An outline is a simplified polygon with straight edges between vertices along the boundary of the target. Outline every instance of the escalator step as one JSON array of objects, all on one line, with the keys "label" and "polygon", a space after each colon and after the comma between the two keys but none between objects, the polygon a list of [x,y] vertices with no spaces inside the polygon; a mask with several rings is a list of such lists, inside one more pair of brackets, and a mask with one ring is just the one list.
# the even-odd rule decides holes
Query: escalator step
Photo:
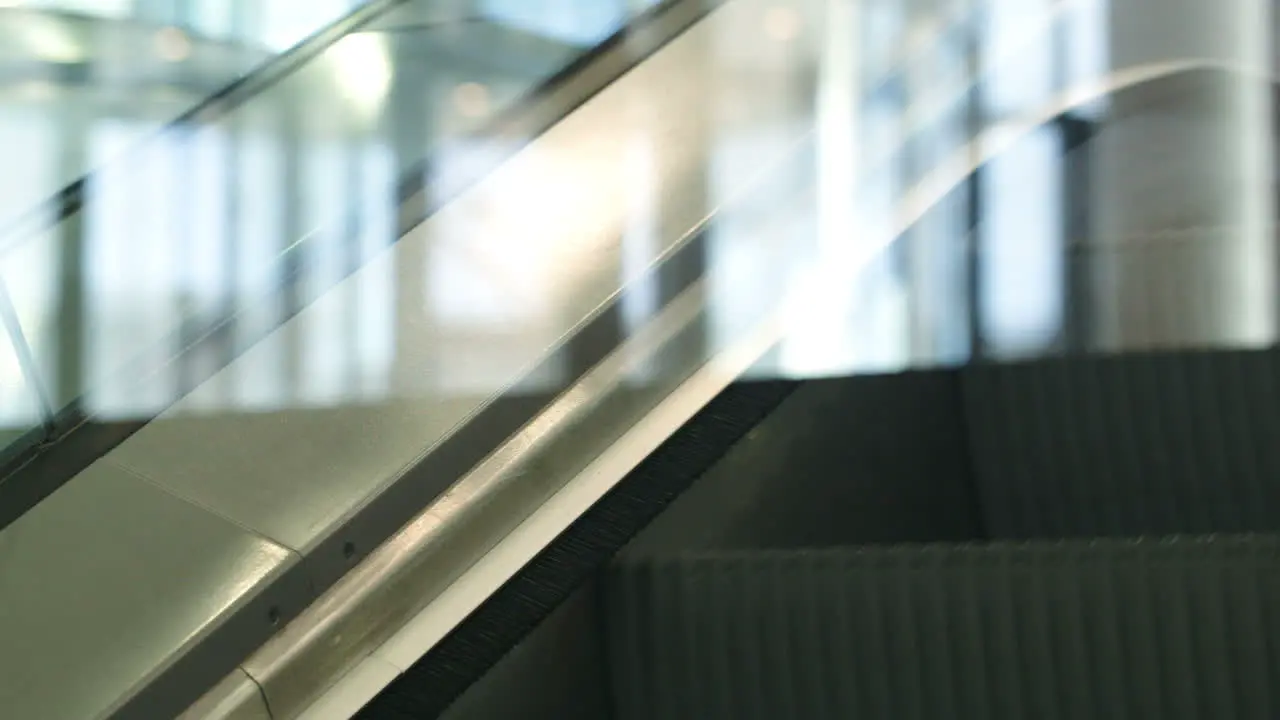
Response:
[{"label": "escalator step", "polygon": [[992,538],[1037,538],[1187,534],[1217,532],[1280,533],[1280,442],[1280,352],[1270,350],[1169,352],[1113,357],[1076,358],[1005,365],[974,365],[960,371],[972,455],[984,519]]},{"label": "escalator step", "polygon": [[1206,536],[1144,541],[1119,540],[707,554],[623,562],[611,569],[606,588],[607,639],[618,720],[664,719],[855,718],[871,720],[1130,719],[1273,720],[1280,715],[1280,540],[1263,536]]}]

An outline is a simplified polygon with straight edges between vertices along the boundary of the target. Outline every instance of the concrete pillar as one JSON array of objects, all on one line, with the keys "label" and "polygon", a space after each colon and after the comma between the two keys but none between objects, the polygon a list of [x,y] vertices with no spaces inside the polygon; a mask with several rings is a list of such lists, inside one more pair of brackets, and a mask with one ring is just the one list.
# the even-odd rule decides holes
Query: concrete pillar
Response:
[{"label": "concrete pillar", "polygon": [[1091,345],[1106,350],[1195,345],[1249,345],[1270,343],[1276,334],[1272,113],[1271,86],[1271,8],[1267,0],[1117,0],[1109,3],[1109,64],[1112,72],[1192,61],[1206,65],[1204,70],[1174,72],[1167,78],[1115,93],[1091,147],[1089,244],[1092,312],[1096,334]]}]

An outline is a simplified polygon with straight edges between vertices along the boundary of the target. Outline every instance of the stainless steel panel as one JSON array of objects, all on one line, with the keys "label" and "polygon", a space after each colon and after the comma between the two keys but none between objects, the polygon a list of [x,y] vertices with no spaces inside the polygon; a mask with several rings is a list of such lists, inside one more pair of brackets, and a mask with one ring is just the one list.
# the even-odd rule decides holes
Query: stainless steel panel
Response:
[{"label": "stainless steel panel", "polygon": [[0,706],[7,717],[78,720],[108,715],[202,640],[298,560],[291,553],[179,499],[105,462],[99,462],[0,533],[0,635],[4,640],[0,661]]},{"label": "stainless steel panel", "polygon": [[[381,398],[337,398],[331,403],[231,411],[218,409],[219,381],[277,362],[298,329],[286,326],[118,447],[111,455],[113,461],[196,503],[212,509],[292,549],[305,553],[360,503],[428,449],[484,399],[482,392],[455,398],[418,384],[423,378],[413,377]],[[301,325],[350,299],[361,283],[376,282],[377,274],[359,276],[321,300],[296,321]],[[407,333],[401,344],[404,360],[412,366],[422,366],[431,338],[429,332]]]},{"label": "stainless steel panel", "polygon": [[308,706],[333,680],[390,637],[499,541],[635,421],[645,403],[652,405],[683,378],[677,375],[627,386],[640,367],[673,354],[687,337],[700,311],[699,292],[691,291],[677,301],[631,344],[610,357],[465,478],[317,602],[306,614],[244,664],[246,671],[262,685],[272,706],[290,716]]}]

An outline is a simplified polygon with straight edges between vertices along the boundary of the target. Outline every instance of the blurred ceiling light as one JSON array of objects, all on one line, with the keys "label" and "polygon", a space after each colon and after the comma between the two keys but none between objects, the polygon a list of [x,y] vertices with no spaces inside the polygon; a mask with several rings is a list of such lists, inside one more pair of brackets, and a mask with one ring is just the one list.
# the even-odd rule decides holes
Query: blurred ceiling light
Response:
[{"label": "blurred ceiling light", "polygon": [[488,114],[490,107],[489,89],[481,83],[469,82],[457,85],[452,92],[452,101],[455,107],[462,116],[469,118],[479,118]]},{"label": "blurred ceiling light", "polygon": [[32,16],[23,24],[23,38],[31,56],[47,62],[68,64],[83,62],[86,58],[83,48],[77,43],[64,26],[48,17]]},{"label": "blurred ceiling light", "polygon": [[339,90],[363,112],[375,112],[380,108],[389,90],[394,70],[384,41],[379,35],[358,33],[343,38],[328,51],[327,58],[332,67]]},{"label": "blurred ceiling light", "polygon": [[937,46],[945,28],[940,18],[935,16],[927,18],[923,18],[913,23],[908,29],[906,45],[913,52],[921,52]]},{"label": "blurred ceiling light", "polygon": [[156,32],[153,38],[154,48],[158,57],[169,62],[179,62],[188,58],[191,51],[191,42],[183,31],[174,27],[166,27]]},{"label": "blurred ceiling light", "polygon": [[764,24],[766,33],[773,39],[780,42],[785,42],[793,40],[799,35],[801,27],[801,19],[797,11],[792,8],[784,7],[773,7],[765,13]]}]

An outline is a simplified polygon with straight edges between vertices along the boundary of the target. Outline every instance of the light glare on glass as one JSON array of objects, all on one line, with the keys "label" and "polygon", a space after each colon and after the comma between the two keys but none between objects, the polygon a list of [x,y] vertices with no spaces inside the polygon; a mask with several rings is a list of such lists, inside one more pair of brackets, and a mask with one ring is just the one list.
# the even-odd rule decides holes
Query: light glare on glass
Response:
[{"label": "light glare on glass", "polygon": [[381,38],[371,34],[354,34],[346,37],[329,50],[328,57],[334,72],[335,79],[342,93],[362,110],[371,112],[379,109],[389,89],[393,74],[393,68],[385,45]]},{"label": "light glare on glass", "polygon": [[782,42],[793,40],[798,36],[801,28],[801,20],[798,14],[794,9],[783,7],[775,7],[766,12],[764,24],[766,32],[772,39]]},{"label": "light glare on glass", "polygon": [[482,84],[473,82],[468,82],[457,85],[452,92],[452,100],[455,107],[462,116],[470,118],[479,118],[489,113],[490,101],[488,88]]},{"label": "light glare on glass", "polygon": [[167,62],[180,62],[190,56],[191,44],[186,34],[178,28],[168,27],[157,31],[153,39],[156,55]]},{"label": "light glare on glass", "polygon": [[47,17],[32,16],[23,25],[25,45],[32,56],[48,62],[70,64],[85,61],[85,52],[76,39],[69,34],[65,27]]}]

